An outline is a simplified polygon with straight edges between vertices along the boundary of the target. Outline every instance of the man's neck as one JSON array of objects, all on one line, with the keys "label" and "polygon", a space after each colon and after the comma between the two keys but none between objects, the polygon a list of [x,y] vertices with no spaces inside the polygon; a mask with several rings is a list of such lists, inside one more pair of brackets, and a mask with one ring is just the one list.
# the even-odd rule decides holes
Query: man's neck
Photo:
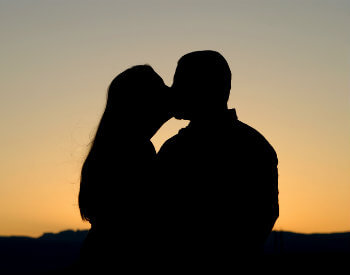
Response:
[{"label": "man's neck", "polygon": [[226,109],[224,110],[219,112],[211,113],[207,113],[204,115],[192,118],[190,122],[189,126],[194,127],[205,127],[207,128],[215,125],[219,126],[227,122],[231,122],[235,119],[237,119],[235,109]]}]

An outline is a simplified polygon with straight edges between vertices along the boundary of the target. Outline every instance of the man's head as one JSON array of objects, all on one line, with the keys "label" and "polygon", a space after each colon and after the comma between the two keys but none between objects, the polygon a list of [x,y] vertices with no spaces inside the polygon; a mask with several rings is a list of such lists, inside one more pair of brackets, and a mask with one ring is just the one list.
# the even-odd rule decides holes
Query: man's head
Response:
[{"label": "man's head", "polygon": [[176,101],[177,110],[175,116],[176,118],[193,120],[194,119],[214,116],[227,110],[227,102],[229,97],[231,85],[231,72],[228,63],[221,54],[215,51],[205,50],[207,51],[198,51],[189,53],[180,58],[176,70],[172,87]]}]

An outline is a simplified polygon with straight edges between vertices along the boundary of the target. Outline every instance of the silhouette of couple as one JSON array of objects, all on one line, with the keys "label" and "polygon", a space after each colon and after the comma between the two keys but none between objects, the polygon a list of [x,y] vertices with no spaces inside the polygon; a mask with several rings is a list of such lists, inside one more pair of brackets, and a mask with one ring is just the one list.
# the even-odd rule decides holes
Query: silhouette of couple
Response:
[{"label": "silhouette of couple", "polygon": [[[160,76],[148,65],[140,65],[132,67],[118,75],[109,86],[107,103],[89,152],[82,168],[79,198],[79,203],[82,219],[91,222],[91,228],[81,250],[81,264],[88,269],[114,268],[133,271],[182,269],[186,266],[201,267],[219,263],[229,265],[239,256],[259,253],[279,214],[277,157],[273,148],[259,132],[238,120],[234,109],[229,110],[227,106],[231,85],[231,71],[224,57],[216,51],[196,51],[184,55],[178,62],[172,87],[167,87]],[[150,140],[160,127],[172,117],[190,120],[189,125],[165,143],[157,154]]]}]

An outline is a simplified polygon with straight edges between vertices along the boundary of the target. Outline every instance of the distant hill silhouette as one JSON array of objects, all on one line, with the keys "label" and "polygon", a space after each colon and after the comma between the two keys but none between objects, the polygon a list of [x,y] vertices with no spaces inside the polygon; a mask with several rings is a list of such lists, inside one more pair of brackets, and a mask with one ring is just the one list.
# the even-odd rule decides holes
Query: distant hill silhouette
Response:
[{"label": "distant hill silhouette", "polygon": [[79,230],[75,231],[71,230],[67,230],[57,233],[45,233],[37,239],[40,239],[38,240],[57,241],[74,242],[78,242],[81,243],[86,238],[88,231],[89,230]]},{"label": "distant hill silhouette", "polygon": [[[78,258],[80,247],[87,234],[87,230],[77,231],[67,230],[57,233],[46,233],[38,238],[24,237],[0,237],[0,274],[36,274],[47,271],[62,269],[72,264]],[[265,255],[274,259],[283,257],[287,258],[294,257],[303,257],[308,259],[313,256],[325,259],[329,259],[334,256],[338,259],[350,257],[350,232],[326,234],[302,234],[289,232],[273,231],[266,243],[265,248]]]},{"label": "distant hill silhouette", "polygon": [[319,234],[303,234],[290,232],[278,231],[273,231],[270,235],[265,245],[265,254],[314,254],[314,253],[321,254],[343,254],[350,253],[350,232],[339,233]]},{"label": "distant hill silhouette", "polygon": [[42,272],[61,269],[71,265],[77,258],[79,254],[81,245],[87,234],[88,230],[78,231],[67,230],[56,234],[52,233],[44,233],[40,238],[22,237],[0,237],[0,274],[37,274]]}]

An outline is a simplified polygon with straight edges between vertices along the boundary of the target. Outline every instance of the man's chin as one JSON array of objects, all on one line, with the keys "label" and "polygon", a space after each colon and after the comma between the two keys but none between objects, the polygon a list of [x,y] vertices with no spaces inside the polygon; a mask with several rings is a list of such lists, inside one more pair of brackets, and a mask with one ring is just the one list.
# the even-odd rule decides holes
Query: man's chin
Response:
[{"label": "man's chin", "polygon": [[182,112],[175,112],[174,115],[175,118],[179,120],[189,120],[188,116],[186,116],[186,114]]},{"label": "man's chin", "polygon": [[182,116],[174,115],[174,118],[178,120],[183,120],[184,118]]}]

